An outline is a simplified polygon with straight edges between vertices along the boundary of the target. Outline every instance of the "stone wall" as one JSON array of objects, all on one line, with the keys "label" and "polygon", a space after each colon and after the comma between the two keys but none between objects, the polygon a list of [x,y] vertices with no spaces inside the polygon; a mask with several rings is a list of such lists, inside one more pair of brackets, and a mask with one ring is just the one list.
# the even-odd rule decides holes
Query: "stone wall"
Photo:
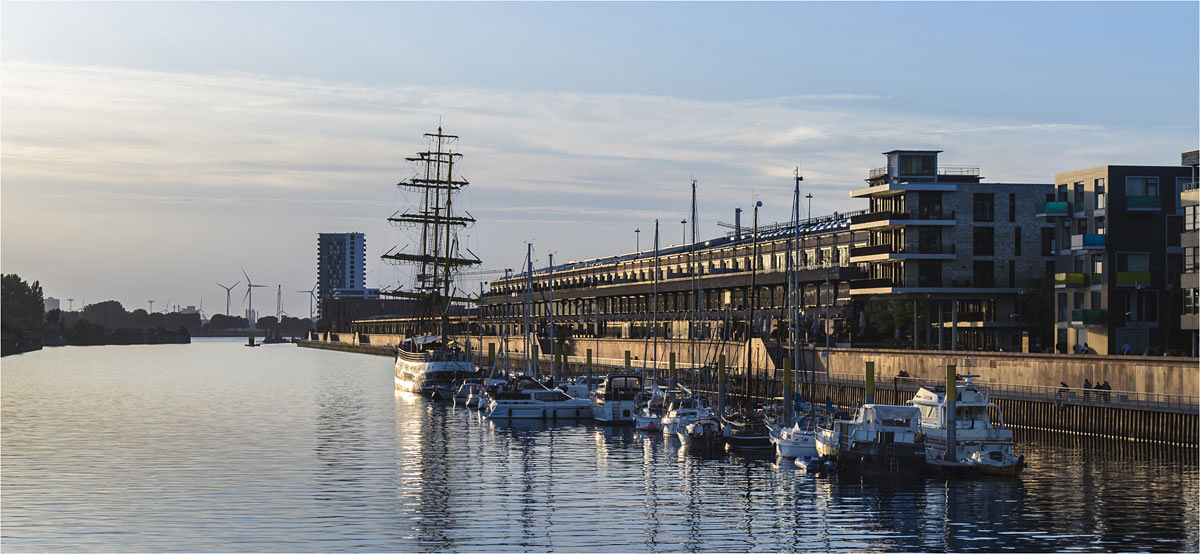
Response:
[{"label": "stone wall", "polygon": [[[1167,394],[1200,395],[1200,366],[1195,358],[1083,355],[1032,354],[1017,353],[837,348],[830,350],[830,373],[864,374],[866,361],[875,361],[875,373],[881,379],[893,377],[903,370],[913,378],[944,379],[946,364],[956,364],[958,374],[979,375],[982,382],[1058,387],[1061,381],[1072,387],[1080,387],[1086,378],[1094,384],[1107,380],[1114,390]],[[645,367],[641,360],[654,359],[653,343],[640,340],[603,338],[599,339],[580,338],[568,341],[567,353],[572,363],[584,362],[588,348],[593,350],[593,361],[599,365],[622,365],[625,351],[630,352],[634,367]],[[745,363],[743,344],[714,341],[697,341],[697,363],[715,363],[718,355],[724,354],[732,375]],[[667,368],[670,353],[675,352],[680,367],[690,364],[688,341],[658,340],[659,367]],[[752,349],[754,368],[777,369],[761,340],[755,339]],[[802,350],[802,367],[824,372],[826,366],[819,350]],[[480,347],[480,337],[470,337],[470,347],[486,354],[489,344],[496,344],[497,357],[501,355],[503,341],[500,337],[484,336]],[[397,335],[370,335],[364,343],[377,346],[393,346],[401,340]],[[522,356],[522,341],[509,337],[509,357],[519,360]],[[341,333],[337,340],[346,344],[356,344],[354,333]],[[550,351],[539,348],[539,355],[548,360]]]}]

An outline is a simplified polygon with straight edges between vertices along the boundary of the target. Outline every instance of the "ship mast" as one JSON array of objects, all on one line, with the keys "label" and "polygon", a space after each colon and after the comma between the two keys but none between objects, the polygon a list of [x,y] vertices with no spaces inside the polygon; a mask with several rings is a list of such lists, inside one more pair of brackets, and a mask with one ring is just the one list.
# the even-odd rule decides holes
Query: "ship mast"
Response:
[{"label": "ship mast", "polygon": [[387,220],[395,225],[419,230],[419,239],[414,232],[414,241],[419,247],[419,252],[407,253],[395,247],[380,257],[394,263],[410,263],[419,268],[411,291],[395,289],[381,291],[381,295],[417,300],[417,334],[436,333],[442,337],[446,336],[451,303],[470,301],[453,295],[454,274],[463,267],[477,264],[481,261],[473,255],[463,255],[459,250],[457,231],[475,222],[469,214],[460,216],[453,213],[453,196],[470,183],[454,174],[456,162],[463,155],[452,151],[451,146],[457,142],[458,136],[444,134],[440,125],[437,132],[423,134],[432,147],[405,160],[418,165],[418,174],[409,179],[396,184],[399,188],[420,193],[422,202],[416,210],[398,211]]}]

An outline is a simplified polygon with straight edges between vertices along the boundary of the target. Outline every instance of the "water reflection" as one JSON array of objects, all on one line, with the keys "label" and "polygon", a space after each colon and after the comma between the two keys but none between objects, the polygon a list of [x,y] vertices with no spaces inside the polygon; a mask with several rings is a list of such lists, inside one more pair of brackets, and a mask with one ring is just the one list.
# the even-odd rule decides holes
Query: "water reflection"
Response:
[{"label": "water reflection", "polygon": [[146,347],[50,350],[5,361],[0,390],[0,471],[3,479],[2,548],[17,551],[61,550],[526,551],[898,550],[919,551],[1197,550],[1198,478],[1194,450],[1163,452],[1097,442],[1045,441],[1036,436],[1018,436],[1030,465],[1023,476],[1005,479],[960,479],[931,476],[900,480],[883,476],[811,475],[778,458],[731,452],[705,457],[688,454],[676,437],[580,422],[488,421],[477,411],[392,392],[389,359],[302,350],[200,343],[177,349]]}]

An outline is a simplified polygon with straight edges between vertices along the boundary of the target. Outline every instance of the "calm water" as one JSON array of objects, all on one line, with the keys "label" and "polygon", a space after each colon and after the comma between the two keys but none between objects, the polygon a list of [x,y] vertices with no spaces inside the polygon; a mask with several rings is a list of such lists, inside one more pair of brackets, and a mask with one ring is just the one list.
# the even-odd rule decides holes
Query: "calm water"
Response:
[{"label": "calm water", "polygon": [[492,423],[476,412],[393,393],[390,359],[272,345],[251,349],[230,340],[183,345],[57,348],[3,359],[0,443],[0,547],[7,551],[76,550],[133,551],[431,551],[920,550],[925,551],[1198,550],[1198,485],[1196,462],[1165,454],[1024,441],[1022,449],[1031,465],[1021,478],[996,480],[926,479],[909,483],[809,476],[771,458],[697,458],[679,453],[677,440],[584,424]]}]

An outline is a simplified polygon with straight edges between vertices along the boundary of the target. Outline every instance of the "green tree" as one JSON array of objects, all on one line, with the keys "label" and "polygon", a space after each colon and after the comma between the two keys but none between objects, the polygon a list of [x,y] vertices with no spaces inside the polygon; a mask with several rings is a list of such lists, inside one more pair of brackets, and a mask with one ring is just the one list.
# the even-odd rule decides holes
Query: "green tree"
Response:
[{"label": "green tree", "polygon": [[27,283],[16,274],[4,274],[0,279],[0,322],[4,332],[22,336],[28,331],[39,331],[45,329],[43,294],[39,282],[35,281],[31,284]]}]

